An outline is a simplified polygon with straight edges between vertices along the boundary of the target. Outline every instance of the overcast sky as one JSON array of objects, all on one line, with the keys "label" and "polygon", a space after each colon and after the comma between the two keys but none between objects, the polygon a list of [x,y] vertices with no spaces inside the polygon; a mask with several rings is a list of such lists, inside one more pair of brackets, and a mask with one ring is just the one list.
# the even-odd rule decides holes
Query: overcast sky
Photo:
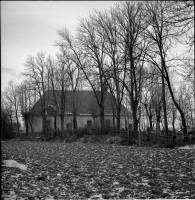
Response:
[{"label": "overcast sky", "polygon": [[28,55],[32,55],[35,56],[39,51],[44,51],[48,54],[55,55],[57,48],[51,45],[59,38],[56,31],[61,28],[66,27],[73,33],[75,27],[78,22],[79,17],[87,17],[89,13],[93,11],[93,9],[101,10],[108,9],[112,6],[114,6],[115,1],[1,1],[1,92],[5,88],[8,81],[12,79],[17,81],[22,79],[20,73],[24,68],[23,64]]}]

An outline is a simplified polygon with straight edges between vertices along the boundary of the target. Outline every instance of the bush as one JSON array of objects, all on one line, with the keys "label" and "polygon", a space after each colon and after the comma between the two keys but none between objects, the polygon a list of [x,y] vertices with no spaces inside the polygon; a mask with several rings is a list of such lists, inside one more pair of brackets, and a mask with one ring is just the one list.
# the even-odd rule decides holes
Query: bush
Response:
[{"label": "bush", "polygon": [[86,135],[84,135],[80,140],[81,143],[87,143],[89,139],[90,138]]},{"label": "bush", "polygon": [[126,139],[122,139],[120,142],[120,145],[128,145],[128,141]]},{"label": "bush", "polygon": [[71,143],[69,142],[74,142],[78,140],[78,136],[75,134],[72,135],[64,140],[66,141],[64,142]]},{"label": "bush", "polygon": [[84,129],[80,129],[76,131],[76,133],[79,139],[80,138],[83,136],[83,135],[85,131]]},{"label": "bush", "polygon": [[169,145],[168,143],[166,147],[169,148],[175,148],[175,144],[171,143],[169,143]]},{"label": "bush", "polygon": [[66,138],[65,141],[67,143],[68,143],[72,142],[70,138]]},{"label": "bush", "polygon": [[128,145],[138,145],[138,140],[136,139],[130,139],[132,140],[128,141]]},{"label": "bush", "polygon": [[116,136],[112,136],[114,137],[110,137],[106,139],[105,143],[108,144],[121,144],[122,139],[120,138],[122,137]]},{"label": "bush", "polygon": [[89,138],[88,142],[93,143],[100,142],[100,136],[94,134]]},{"label": "bush", "polygon": [[53,133],[53,137],[56,138],[61,136],[62,131],[60,130],[55,130]]}]

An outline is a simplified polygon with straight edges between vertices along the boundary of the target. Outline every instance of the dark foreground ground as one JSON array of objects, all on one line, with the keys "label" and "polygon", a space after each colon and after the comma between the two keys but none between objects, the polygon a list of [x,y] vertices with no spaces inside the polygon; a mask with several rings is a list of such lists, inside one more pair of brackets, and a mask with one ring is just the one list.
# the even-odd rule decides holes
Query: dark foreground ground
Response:
[{"label": "dark foreground ground", "polygon": [[181,199],[188,198],[195,199],[195,150],[183,149],[168,149],[158,148],[106,145],[76,142],[71,143],[51,142],[21,141],[4,141],[2,145],[3,159],[12,159],[24,164],[27,166],[27,171],[16,168],[2,167],[1,199],[76,199],[117,199],[164,198],[168,199],[173,198],[177,198]]}]

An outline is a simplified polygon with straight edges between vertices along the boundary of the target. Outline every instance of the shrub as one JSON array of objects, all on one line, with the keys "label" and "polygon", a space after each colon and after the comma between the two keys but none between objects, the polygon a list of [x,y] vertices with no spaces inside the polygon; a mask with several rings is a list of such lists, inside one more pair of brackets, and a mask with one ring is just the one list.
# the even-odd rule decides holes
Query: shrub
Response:
[{"label": "shrub", "polygon": [[86,143],[87,141],[86,142],[85,138],[81,138],[80,141],[82,143]]},{"label": "shrub", "polygon": [[80,142],[85,143],[87,143],[89,139],[89,137],[87,137],[86,135],[84,136],[80,139]]},{"label": "shrub", "polygon": [[128,145],[128,141],[126,139],[122,139],[120,142],[120,145]]},{"label": "shrub", "polygon": [[54,138],[60,137],[62,132],[61,130],[54,130],[53,135]]},{"label": "shrub", "polygon": [[77,140],[78,138],[79,137],[75,134],[72,135],[64,140],[69,143],[69,142],[73,142]]},{"label": "shrub", "polygon": [[88,142],[93,143],[100,142],[100,136],[94,134],[89,138]]},{"label": "shrub", "polygon": [[70,138],[66,138],[65,141],[67,143],[68,143],[72,142]]},{"label": "shrub", "polygon": [[116,136],[112,136],[114,137],[110,137],[106,139],[105,143],[108,144],[121,144],[122,139],[120,138],[122,137]]},{"label": "shrub", "polygon": [[76,133],[79,139],[80,138],[83,136],[84,132],[84,130],[82,129],[78,130],[77,129]]},{"label": "shrub", "polygon": [[175,144],[171,143],[169,143],[168,145],[167,143],[167,148],[175,148]]},{"label": "shrub", "polygon": [[132,139],[128,141],[128,145],[138,145],[138,140],[136,139]]}]

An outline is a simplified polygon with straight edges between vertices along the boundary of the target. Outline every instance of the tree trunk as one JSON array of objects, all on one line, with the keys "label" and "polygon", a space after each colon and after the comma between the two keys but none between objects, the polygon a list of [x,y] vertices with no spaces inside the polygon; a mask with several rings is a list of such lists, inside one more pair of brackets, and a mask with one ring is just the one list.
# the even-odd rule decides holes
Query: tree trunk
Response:
[{"label": "tree trunk", "polygon": [[117,121],[117,130],[120,130],[120,115],[121,109],[118,105],[117,110],[117,117],[116,115]]},{"label": "tree trunk", "polygon": [[64,115],[62,115],[60,116],[61,120],[61,131],[64,131]]},{"label": "tree trunk", "polygon": [[77,115],[75,113],[73,116],[73,130],[77,130]]},{"label": "tree trunk", "polygon": [[170,77],[166,77],[167,85],[168,83],[168,88],[172,98],[174,104],[178,110],[181,116],[182,123],[184,136],[184,140],[188,140],[188,135],[186,123],[185,117],[184,113],[175,99],[171,86],[171,84],[169,78]]},{"label": "tree trunk", "polygon": [[151,132],[153,129],[153,125],[152,120],[153,116],[150,115],[149,118],[150,128]]},{"label": "tree trunk", "polygon": [[162,51],[161,53],[161,57],[163,70],[163,74],[162,74],[164,77],[167,83],[168,87],[170,93],[174,104],[179,112],[181,116],[183,129],[184,136],[184,140],[188,140],[188,135],[186,123],[185,117],[184,113],[175,99],[172,89],[168,73],[165,61],[162,55]]},{"label": "tree trunk", "polygon": [[[194,122],[195,120],[195,64],[194,66]],[[195,128],[195,124],[193,124],[194,126]]]},{"label": "tree trunk", "polygon": [[112,115],[113,113],[112,118],[112,126],[114,130],[116,128],[115,121],[116,116],[115,109],[114,105],[112,103]]},{"label": "tree trunk", "polygon": [[174,135],[176,133],[175,128],[175,117],[173,113],[173,118],[172,123],[173,131]]},{"label": "tree trunk", "polygon": [[[167,137],[168,135],[168,128],[167,115],[166,100],[165,87],[164,78],[164,74],[162,76],[162,90],[163,96],[162,97],[163,101],[163,105],[164,119],[165,134]],[[162,68],[162,73],[164,73],[164,70]],[[168,140],[168,137],[167,138]]]},{"label": "tree trunk", "polygon": [[100,121],[101,129],[103,130],[105,126],[104,123],[104,106],[100,106]]},{"label": "tree trunk", "polygon": [[46,136],[46,118],[44,114],[42,117],[43,124],[42,122],[42,128],[44,136]]},{"label": "tree trunk", "polygon": [[141,127],[142,129],[141,123],[142,125],[141,120],[142,115],[141,108],[140,106],[139,108],[138,112],[139,110],[138,123],[138,132],[141,132]]},{"label": "tree trunk", "polygon": [[112,118],[113,124],[113,129],[115,129],[115,113],[113,111],[113,120]]},{"label": "tree trunk", "polygon": [[29,125],[30,123],[31,133],[33,130],[32,124],[30,120],[31,119],[28,119]]},{"label": "tree trunk", "polygon": [[133,131],[137,133],[138,133],[138,123],[139,123],[137,118],[138,117],[134,118],[133,123]]},{"label": "tree trunk", "polygon": [[10,128],[12,134],[13,131],[13,122],[11,117],[10,121],[12,121],[10,123],[11,127]]},{"label": "tree trunk", "polygon": [[149,121],[150,126],[150,130],[153,130],[153,126],[152,119],[153,117],[151,113],[151,105],[150,108],[150,114],[147,107],[147,104],[144,104],[145,108]]},{"label": "tree trunk", "polygon": [[133,131],[137,133],[138,133],[138,125],[137,112],[137,107],[135,106],[132,107],[133,123]]},{"label": "tree trunk", "polygon": [[194,124],[193,120],[194,122],[193,117],[193,110],[191,101],[189,99],[189,104],[190,114],[191,122],[191,126],[192,128]]},{"label": "tree trunk", "polygon": [[16,110],[16,116],[15,114],[17,125],[17,136],[20,136],[20,132],[19,125],[18,114]]},{"label": "tree trunk", "polygon": [[160,120],[161,116],[160,118],[160,113],[157,113],[156,118],[156,132],[158,136],[159,139],[160,136]]},{"label": "tree trunk", "polygon": [[96,128],[96,122],[95,118],[96,118],[94,114],[93,117],[93,127]]},{"label": "tree trunk", "polygon": [[56,121],[57,116],[55,115],[54,115],[54,128],[56,131],[57,127],[57,119]]},{"label": "tree trunk", "polygon": [[29,133],[29,128],[28,119],[27,118],[23,119],[25,120],[26,134],[27,137]]}]

